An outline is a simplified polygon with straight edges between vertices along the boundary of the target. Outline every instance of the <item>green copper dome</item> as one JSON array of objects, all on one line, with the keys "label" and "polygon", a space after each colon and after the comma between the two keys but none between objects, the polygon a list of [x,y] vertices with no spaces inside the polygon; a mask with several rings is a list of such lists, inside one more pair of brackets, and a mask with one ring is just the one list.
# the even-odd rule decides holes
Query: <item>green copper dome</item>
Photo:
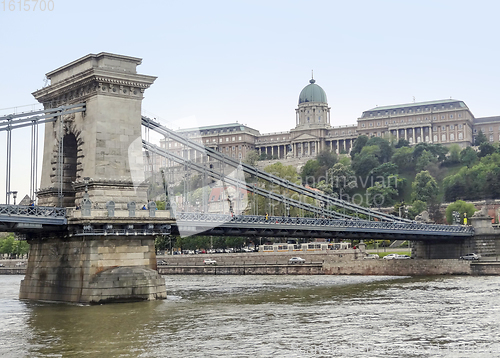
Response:
[{"label": "green copper dome", "polygon": [[299,96],[299,104],[307,102],[316,102],[327,103],[327,99],[325,91],[318,85],[316,84],[314,79],[310,79],[310,84],[305,87],[301,92]]}]

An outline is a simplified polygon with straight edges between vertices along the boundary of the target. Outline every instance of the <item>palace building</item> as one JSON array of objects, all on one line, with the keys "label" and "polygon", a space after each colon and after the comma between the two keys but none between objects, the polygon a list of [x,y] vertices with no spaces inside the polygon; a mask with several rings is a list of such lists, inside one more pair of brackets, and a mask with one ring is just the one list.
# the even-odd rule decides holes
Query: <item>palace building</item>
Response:
[{"label": "palace building", "polygon": [[[422,142],[449,145],[455,143],[462,147],[473,145],[475,135],[482,130],[491,143],[500,141],[500,116],[480,118],[476,118],[464,102],[460,100],[450,99],[377,107],[364,111],[357,120],[357,124],[342,126],[332,126],[326,93],[312,78],[308,85],[303,88],[299,95],[294,128],[283,132],[262,134],[257,130],[242,124],[235,123],[180,130],[187,137],[239,160],[243,160],[249,151],[256,150],[260,155],[265,154],[267,158],[283,160],[314,157],[323,150],[329,150],[336,153],[349,153],[356,139],[360,135],[383,137],[391,136],[397,140],[404,138],[412,145]],[[169,140],[161,141],[161,146],[189,160],[198,160],[194,151],[186,149],[179,143]],[[166,163],[157,163],[161,166]]]}]

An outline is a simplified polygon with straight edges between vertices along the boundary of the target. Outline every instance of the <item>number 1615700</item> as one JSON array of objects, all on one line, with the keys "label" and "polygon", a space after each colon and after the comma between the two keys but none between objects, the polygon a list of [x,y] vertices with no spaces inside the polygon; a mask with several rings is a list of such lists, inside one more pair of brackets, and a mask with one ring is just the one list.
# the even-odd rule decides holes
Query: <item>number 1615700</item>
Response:
[{"label": "number 1615700", "polygon": [[12,12],[17,11],[21,12],[22,11],[26,12],[31,11],[54,11],[54,0],[2,0],[0,3],[0,8],[4,11],[10,11]]}]

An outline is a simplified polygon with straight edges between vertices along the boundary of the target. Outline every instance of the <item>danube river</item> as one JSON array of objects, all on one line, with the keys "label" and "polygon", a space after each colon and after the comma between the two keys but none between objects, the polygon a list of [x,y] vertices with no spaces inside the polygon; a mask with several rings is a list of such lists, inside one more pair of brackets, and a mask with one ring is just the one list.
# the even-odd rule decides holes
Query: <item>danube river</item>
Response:
[{"label": "danube river", "polygon": [[414,278],[360,276],[166,276],[169,297],[165,301],[86,306],[18,301],[18,293],[21,276],[0,276],[0,357],[196,357],[457,357],[500,357],[500,337],[498,333],[500,318],[500,277],[436,277]]}]

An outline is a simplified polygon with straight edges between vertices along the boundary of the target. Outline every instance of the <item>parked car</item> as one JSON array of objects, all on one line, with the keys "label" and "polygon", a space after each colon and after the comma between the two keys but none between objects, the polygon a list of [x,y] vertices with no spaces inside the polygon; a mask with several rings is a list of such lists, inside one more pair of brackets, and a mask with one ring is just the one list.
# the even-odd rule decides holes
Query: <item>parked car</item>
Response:
[{"label": "parked car", "polygon": [[388,260],[393,259],[397,259],[395,258],[399,255],[397,254],[389,254],[385,256],[382,258]]},{"label": "parked car", "polygon": [[465,260],[479,260],[480,256],[480,255],[474,253],[470,253],[460,257],[460,259]]},{"label": "parked car", "polygon": [[209,259],[205,259],[204,262],[205,265],[215,265],[217,263],[216,260]]},{"label": "parked car", "polygon": [[397,259],[411,259],[411,257],[407,255],[398,255],[394,258]]},{"label": "parked car", "polygon": [[18,262],[14,265],[18,267],[20,266],[24,266],[25,264],[25,262]]},{"label": "parked car", "polygon": [[306,260],[300,257],[293,257],[289,259],[289,264],[301,263],[301,264],[306,262]]},{"label": "parked car", "polygon": [[6,266],[2,263],[0,263],[0,267],[4,267]]},{"label": "parked car", "polygon": [[378,254],[368,254],[363,258],[366,259],[378,259],[380,258]]},{"label": "parked car", "polygon": [[159,265],[167,265],[167,262],[164,260],[160,260],[156,263]]}]

